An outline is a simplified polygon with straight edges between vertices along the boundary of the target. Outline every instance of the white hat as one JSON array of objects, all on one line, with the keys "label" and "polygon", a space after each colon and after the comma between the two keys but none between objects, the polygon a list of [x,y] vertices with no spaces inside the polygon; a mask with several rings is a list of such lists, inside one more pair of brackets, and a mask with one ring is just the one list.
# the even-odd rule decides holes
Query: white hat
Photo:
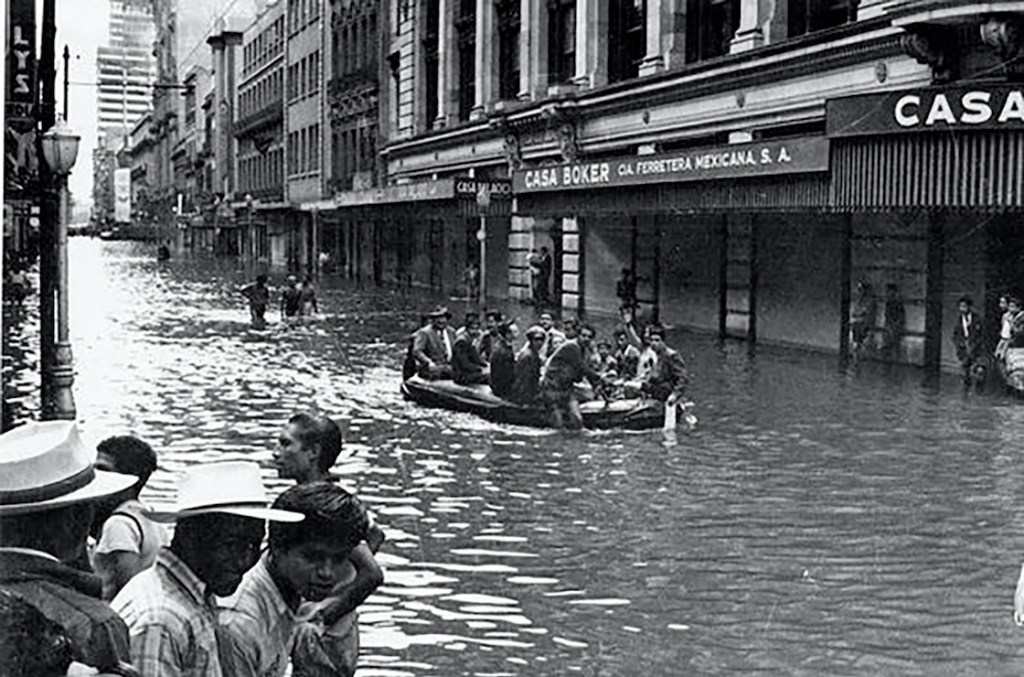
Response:
[{"label": "white hat", "polygon": [[29,422],[0,435],[0,515],[11,515],[45,511],[76,503],[96,500],[122,491],[138,481],[138,477],[94,469],[97,449],[84,445],[75,423],[67,421]]},{"label": "white hat", "polygon": [[186,471],[179,484],[177,503],[174,511],[147,511],[147,516],[157,522],[167,522],[203,514],[222,513],[280,522],[297,522],[304,519],[304,514],[268,508],[268,498],[260,476],[258,463],[246,461],[228,461],[198,465]]}]

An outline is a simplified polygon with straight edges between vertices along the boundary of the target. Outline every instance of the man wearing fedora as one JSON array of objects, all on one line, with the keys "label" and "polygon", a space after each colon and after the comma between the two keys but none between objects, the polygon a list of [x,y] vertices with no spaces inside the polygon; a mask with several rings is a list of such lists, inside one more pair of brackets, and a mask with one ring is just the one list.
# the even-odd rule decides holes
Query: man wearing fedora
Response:
[{"label": "man wearing fedora", "polygon": [[101,599],[102,583],[99,577],[67,565],[83,557],[96,501],[120,492],[133,484],[136,478],[95,469],[96,450],[83,444],[74,422],[51,421],[24,425],[0,435],[0,588],[24,599],[66,630],[76,650],[76,660],[108,672],[130,660],[128,633],[124,623]]},{"label": "man wearing fedora", "polygon": [[267,497],[256,462],[230,461],[196,466],[185,473],[179,485],[176,509],[170,512],[151,511],[148,516],[157,521],[176,521],[176,527],[171,545],[161,550],[155,565],[134,577],[117,595],[111,603],[129,628],[132,662],[142,677],[219,677],[232,674],[221,670],[214,596],[228,596],[235,592],[245,573],[257,562],[267,520],[296,523],[304,518],[301,514],[267,508]]},{"label": "man wearing fedora", "polygon": [[456,340],[455,332],[447,325],[452,315],[446,307],[440,306],[427,315],[430,322],[415,333],[413,343],[413,356],[416,361],[419,375],[427,379],[443,379],[452,377],[451,362],[454,344]]}]

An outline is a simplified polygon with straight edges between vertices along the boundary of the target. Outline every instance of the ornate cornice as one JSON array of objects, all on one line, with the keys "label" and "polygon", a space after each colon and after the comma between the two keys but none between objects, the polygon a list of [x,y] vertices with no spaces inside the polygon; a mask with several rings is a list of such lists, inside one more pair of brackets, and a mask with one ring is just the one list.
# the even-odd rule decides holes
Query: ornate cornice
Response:
[{"label": "ornate cornice", "polygon": [[235,122],[233,131],[236,138],[243,138],[261,130],[279,123],[283,120],[283,102],[279,100],[265,107],[258,111],[242,118]]}]

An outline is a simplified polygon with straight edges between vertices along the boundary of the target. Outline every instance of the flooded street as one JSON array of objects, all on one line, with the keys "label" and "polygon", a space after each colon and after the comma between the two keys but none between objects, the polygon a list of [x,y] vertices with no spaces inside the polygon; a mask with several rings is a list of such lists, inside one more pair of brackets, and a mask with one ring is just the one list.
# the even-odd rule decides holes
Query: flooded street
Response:
[{"label": "flooded street", "polygon": [[[1012,595],[1024,553],[1024,405],[997,393],[966,396],[948,376],[940,388],[921,385],[921,372],[867,365],[842,374],[831,356],[718,344],[708,337],[669,337],[691,360],[698,429],[673,441],[660,432],[567,434],[489,424],[469,415],[423,409],[400,398],[400,362],[419,309],[437,299],[348,288],[321,288],[322,321],[282,327],[274,305],[269,332],[250,332],[247,308],[236,290],[248,277],[231,262],[156,261],[151,249],[139,244],[74,238],[70,242],[71,330],[77,371],[75,396],[82,427],[92,440],[129,431],[154,444],[161,465],[144,496],[152,505],[171,501],[176,472],[202,460],[246,458],[260,461],[275,495],[285,486],[267,466],[279,427],[295,411],[317,409],[339,420],[345,431],[346,455],[337,470],[373,511],[388,536],[379,556],[387,583],[362,608],[361,677],[477,675],[1006,675],[1024,672],[1024,632],[1012,623]],[[21,371],[12,385],[29,391],[39,383],[35,372]],[[33,362],[33,342],[25,338],[15,357]],[[14,413],[33,417],[31,396]],[[516,306],[514,313],[528,319],[531,309]],[[464,304],[451,302],[458,320]]]}]

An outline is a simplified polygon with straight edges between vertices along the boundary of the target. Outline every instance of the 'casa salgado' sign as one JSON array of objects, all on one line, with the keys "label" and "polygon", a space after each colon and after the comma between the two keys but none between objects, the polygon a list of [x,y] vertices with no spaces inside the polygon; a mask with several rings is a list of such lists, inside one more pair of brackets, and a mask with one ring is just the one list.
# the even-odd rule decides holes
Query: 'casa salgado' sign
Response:
[{"label": "'casa salgado' sign", "polygon": [[1024,129],[1024,87],[1004,85],[979,85],[957,87],[927,88],[862,95],[829,100],[826,106],[827,136],[834,137],[933,131],[968,131],[974,129]]},{"label": "'casa salgado' sign", "polygon": [[726,145],[671,153],[631,156],[529,168],[513,172],[513,191],[517,193],[577,189],[590,189],[603,187],[742,178],[825,171],[829,169],[828,140],[822,137],[803,137],[789,140]]},{"label": "'casa salgado' sign", "polygon": [[8,0],[7,52],[6,60],[5,117],[6,123],[23,131],[34,126],[35,80],[35,0]]}]

